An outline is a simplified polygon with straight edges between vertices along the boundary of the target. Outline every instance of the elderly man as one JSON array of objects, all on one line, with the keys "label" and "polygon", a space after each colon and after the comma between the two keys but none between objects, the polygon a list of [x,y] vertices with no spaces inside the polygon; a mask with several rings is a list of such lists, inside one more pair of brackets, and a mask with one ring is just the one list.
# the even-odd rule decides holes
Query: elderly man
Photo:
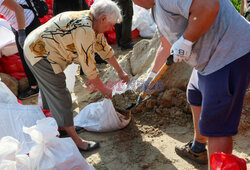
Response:
[{"label": "elderly man", "polygon": [[50,109],[52,115],[56,120],[59,126],[64,128],[67,133],[74,141],[80,150],[86,151],[94,149],[100,145],[97,142],[85,141],[78,136],[73,125],[73,117],[71,96],[66,87],[65,78],[63,71],[70,63],[80,63],[84,72],[87,77],[96,87],[100,91],[108,98],[111,98],[112,94],[112,90],[104,86],[98,75],[94,58],[94,53],[98,52],[102,58],[108,61],[116,70],[121,80],[129,81],[128,75],[124,72],[115,59],[113,50],[107,43],[102,33],[112,28],[116,23],[121,21],[121,16],[119,7],[113,2],[109,0],[101,0],[93,5],[92,5],[91,9],[86,11],[72,11],[59,14],[46,23],[35,30],[28,36],[25,42],[24,49],[27,63],[37,79],[42,96],[43,102],[45,109]]},{"label": "elderly man", "polygon": [[157,72],[162,64],[164,64],[171,51],[174,56],[174,61],[179,62],[184,61],[194,67],[187,89],[187,98],[192,110],[194,125],[194,140],[182,147],[176,147],[176,153],[182,157],[187,157],[201,163],[207,163],[206,140],[208,144],[208,159],[215,152],[222,152],[232,154],[232,136],[237,134],[244,96],[249,83],[250,73],[249,64],[250,66],[250,24],[235,10],[233,5],[227,0],[212,0],[208,1],[202,0],[156,0],[133,0],[135,4],[148,9],[152,8],[152,14],[161,35],[161,39],[162,43],[158,50],[154,67],[152,71]]}]

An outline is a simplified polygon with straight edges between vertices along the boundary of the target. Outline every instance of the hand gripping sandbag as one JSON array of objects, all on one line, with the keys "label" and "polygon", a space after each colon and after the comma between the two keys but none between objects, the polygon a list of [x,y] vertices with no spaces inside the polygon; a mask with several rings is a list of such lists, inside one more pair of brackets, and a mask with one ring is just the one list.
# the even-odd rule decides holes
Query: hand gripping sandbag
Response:
[{"label": "hand gripping sandbag", "polygon": [[20,143],[15,139],[9,136],[4,136],[6,137],[1,138],[0,143],[0,169],[7,170],[29,170],[29,157],[25,154],[18,154],[22,147]]},{"label": "hand gripping sandbag", "polygon": [[36,142],[35,146],[31,148],[31,150],[29,154],[30,158],[30,168],[37,170],[52,170],[56,169],[65,170],[78,169],[91,170],[95,169],[90,165],[88,164],[84,158],[83,158],[75,144],[71,138],[59,138],[56,136],[60,134],[57,132],[58,127],[55,119],[51,118],[45,118],[37,121],[37,125],[33,126],[29,128],[25,127],[23,129],[24,132],[30,135],[32,140]]}]

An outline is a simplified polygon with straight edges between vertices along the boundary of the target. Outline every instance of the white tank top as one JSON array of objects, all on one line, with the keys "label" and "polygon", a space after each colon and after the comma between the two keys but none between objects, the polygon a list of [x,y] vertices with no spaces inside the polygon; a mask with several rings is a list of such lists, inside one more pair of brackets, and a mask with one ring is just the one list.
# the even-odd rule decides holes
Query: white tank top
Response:
[{"label": "white tank top", "polygon": [[[16,30],[18,30],[18,26],[16,18],[15,13],[16,12],[12,11],[3,5],[2,4],[4,0],[0,0],[0,14],[2,14],[6,19],[11,26]],[[25,28],[30,25],[31,21],[32,22],[34,18],[34,12],[33,14],[32,10],[28,9],[24,9],[25,23]],[[27,4],[25,0],[17,0],[15,1],[19,4],[27,5]]]}]

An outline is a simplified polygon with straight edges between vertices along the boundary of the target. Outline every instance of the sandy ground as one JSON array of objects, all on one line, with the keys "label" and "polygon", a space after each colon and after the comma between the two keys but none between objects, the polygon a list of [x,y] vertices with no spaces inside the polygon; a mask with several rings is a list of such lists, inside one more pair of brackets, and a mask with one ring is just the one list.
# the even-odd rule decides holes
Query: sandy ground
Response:
[{"label": "sandy ground", "polygon": [[[160,170],[166,170],[178,169],[182,170],[199,169],[207,169],[207,165],[200,165],[188,160],[184,160],[175,153],[174,149],[176,145],[181,145],[190,141],[193,137],[193,130],[192,117],[185,98],[185,89],[182,89],[184,85],[174,89],[168,89],[160,93],[154,95],[148,100],[132,111],[132,120],[126,128],[114,132],[104,133],[83,132],[79,135],[87,140],[91,140],[100,142],[101,147],[95,151],[89,152],[82,152],[83,157],[98,170],[137,170],[141,169]],[[73,105],[75,115],[90,102],[102,101],[103,97],[100,92],[92,92],[87,90],[86,79],[84,76],[77,75],[75,88],[72,97],[77,97],[76,101]],[[234,137],[234,147],[233,154],[245,159],[247,163],[247,167],[250,168],[250,130],[247,126]],[[117,58],[122,58],[122,56],[132,52],[126,51],[122,51],[115,45],[113,45]],[[101,75],[104,75],[108,68],[104,63],[98,66]],[[37,98],[33,98],[28,100],[23,100],[23,104],[37,104]],[[163,100],[168,101],[174,98],[179,99],[167,105],[159,102]],[[247,114],[249,115],[249,110],[247,110]],[[139,41],[142,39],[138,39],[135,41]],[[175,74],[174,70],[172,74]]]}]

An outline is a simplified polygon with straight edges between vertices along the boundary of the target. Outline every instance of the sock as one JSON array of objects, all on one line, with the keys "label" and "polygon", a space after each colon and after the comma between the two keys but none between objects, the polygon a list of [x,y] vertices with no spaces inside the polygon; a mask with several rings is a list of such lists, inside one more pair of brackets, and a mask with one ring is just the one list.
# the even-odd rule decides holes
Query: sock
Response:
[{"label": "sock", "polygon": [[191,147],[191,150],[196,153],[200,153],[206,151],[206,143],[201,143],[195,140],[194,141]]}]

